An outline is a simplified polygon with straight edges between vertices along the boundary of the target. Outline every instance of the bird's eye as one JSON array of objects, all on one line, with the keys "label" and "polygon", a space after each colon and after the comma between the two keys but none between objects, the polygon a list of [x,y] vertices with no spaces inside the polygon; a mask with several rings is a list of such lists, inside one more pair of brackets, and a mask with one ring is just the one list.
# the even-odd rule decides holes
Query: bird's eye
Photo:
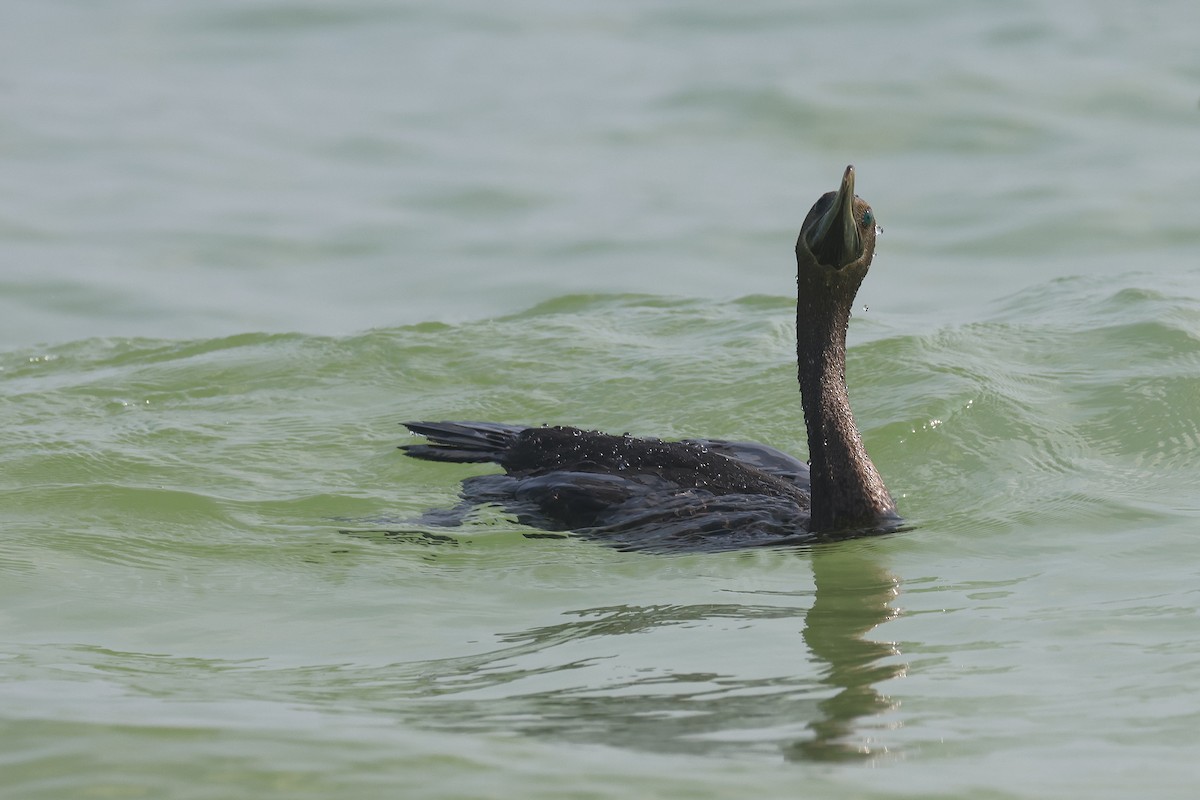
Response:
[{"label": "bird's eye", "polygon": [[874,220],[873,210],[868,209],[864,212],[861,224],[863,228],[869,227],[873,224]]}]

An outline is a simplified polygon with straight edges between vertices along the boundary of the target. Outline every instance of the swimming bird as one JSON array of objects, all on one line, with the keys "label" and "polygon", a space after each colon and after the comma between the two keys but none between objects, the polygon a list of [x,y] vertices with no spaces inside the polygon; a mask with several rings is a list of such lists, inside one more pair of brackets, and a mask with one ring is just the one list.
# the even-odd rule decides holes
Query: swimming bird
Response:
[{"label": "swimming bird", "polygon": [[408,422],[403,425],[429,442],[401,446],[409,457],[442,462],[493,462],[504,468],[504,474],[476,476],[463,481],[462,502],[453,509],[429,512],[421,520],[429,524],[457,525],[479,504],[497,503],[525,524],[549,530],[575,531],[626,549],[665,550],[719,550],[822,540],[895,530],[901,524],[893,500],[868,455],[851,412],[845,379],[846,335],[853,301],[874,257],[878,229],[872,208],[854,193],[855,173],[853,165],[846,167],[838,190],[822,194],[807,214],[796,243],[797,277],[796,326],[798,377],[809,448],[808,464],[763,444],[705,439],[667,441],[557,426],[532,427],[484,422]]}]

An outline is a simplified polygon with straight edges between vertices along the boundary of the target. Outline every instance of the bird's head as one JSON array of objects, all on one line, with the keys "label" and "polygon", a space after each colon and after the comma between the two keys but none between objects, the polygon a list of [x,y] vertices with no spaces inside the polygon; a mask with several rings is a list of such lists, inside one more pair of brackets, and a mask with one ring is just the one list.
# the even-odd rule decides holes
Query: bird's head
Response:
[{"label": "bird's head", "polygon": [[[872,208],[854,193],[855,171],[851,164],[846,168],[839,188],[821,196],[812,207],[804,221],[796,245],[797,260],[800,270],[824,274],[831,280],[852,281],[855,288],[865,276],[873,258],[878,230]],[[835,279],[833,274],[838,274],[841,280]]]}]

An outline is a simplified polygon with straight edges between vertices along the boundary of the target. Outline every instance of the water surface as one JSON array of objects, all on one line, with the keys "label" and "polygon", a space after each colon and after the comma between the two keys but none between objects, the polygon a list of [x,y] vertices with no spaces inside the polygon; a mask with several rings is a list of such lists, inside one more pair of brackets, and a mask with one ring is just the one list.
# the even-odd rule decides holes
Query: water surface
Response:
[{"label": "water surface", "polygon": [[[0,794],[16,797],[792,797],[1062,797],[1192,796],[1200,671],[1194,477],[1200,464],[1200,249],[1195,150],[1200,94],[1184,4],[951,5],[506,4],[29,3],[9,8],[2,39],[0,353]],[[624,433],[752,439],[804,454],[795,382],[791,247],[804,212],[850,162],[885,231],[851,325],[848,381],[867,445],[913,529],[898,535],[809,548],[668,557],[618,551],[590,541],[538,538],[493,509],[450,531],[408,523],[427,508],[453,503],[458,480],[488,467],[421,463],[400,456],[401,419],[450,418],[575,424]]]}]

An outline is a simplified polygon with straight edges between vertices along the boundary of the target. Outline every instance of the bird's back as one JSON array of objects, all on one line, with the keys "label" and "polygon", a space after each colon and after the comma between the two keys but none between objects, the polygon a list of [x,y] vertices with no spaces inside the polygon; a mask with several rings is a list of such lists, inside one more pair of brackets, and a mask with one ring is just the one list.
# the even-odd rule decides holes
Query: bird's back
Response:
[{"label": "bird's back", "polygon": [[522,523],[550,530],[574,530],[604,539],[618,546],[641,549],[722,549],[789,542],[798,536],[806,540],[809,502],[807,465],[766,445],[709,440],[669,441],[607,434],[567,427],[524,428],[493,423],[405,423],[412,430],[428,437],[430,443],[404,446],[409,455],[429,460],[474,462],[489,461],[501,465],[507,474],[473,477],[464,482],[462,511],[481,503],[498,503],[516,515]]}]

